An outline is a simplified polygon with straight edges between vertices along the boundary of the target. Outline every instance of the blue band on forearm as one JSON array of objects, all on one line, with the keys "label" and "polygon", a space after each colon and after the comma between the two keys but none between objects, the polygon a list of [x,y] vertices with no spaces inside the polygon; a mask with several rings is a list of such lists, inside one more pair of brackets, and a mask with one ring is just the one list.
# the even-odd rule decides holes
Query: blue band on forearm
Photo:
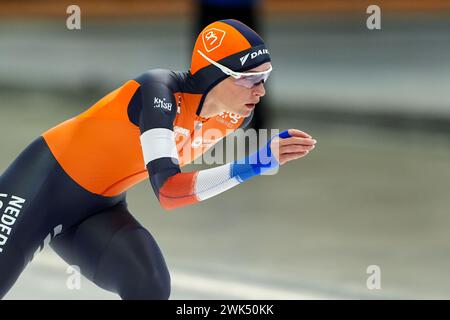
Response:
[{"label": "blue band on forearm", "polygon": [[[275,136],[268,141],[267,145],[256,152],[243,159],[235,161],[231,164],[231,175],[241,181],[245,181],[256,175],[260,175],[267,171],[279,166],[279,164],[274,156],[270,147],[270,143]],[[283,139],[291,137],[287,130],[277,135]]]}]

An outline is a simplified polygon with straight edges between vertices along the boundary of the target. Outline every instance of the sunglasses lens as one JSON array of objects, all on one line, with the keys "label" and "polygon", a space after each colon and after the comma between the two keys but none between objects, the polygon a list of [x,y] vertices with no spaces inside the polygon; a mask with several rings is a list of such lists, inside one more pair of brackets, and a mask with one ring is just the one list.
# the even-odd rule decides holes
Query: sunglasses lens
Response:
[{"label": "sunglasses lens", "polygon": [[251,88],[261,83],[262,82],[266,82],[270,74],[271,73],[265,73],[267,74],[255,75],[241,76],[240,78],[235,80],[235,83],[238,85],[243,86],[247,88]]}]

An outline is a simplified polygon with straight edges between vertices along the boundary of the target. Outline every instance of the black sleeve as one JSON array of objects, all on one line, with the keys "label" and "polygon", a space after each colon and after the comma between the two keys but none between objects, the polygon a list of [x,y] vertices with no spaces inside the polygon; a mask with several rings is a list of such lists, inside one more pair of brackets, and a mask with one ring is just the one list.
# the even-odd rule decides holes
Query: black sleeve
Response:
[{"label": "black sleeve", "polygon": [[176,114],[177,108],[173,93],[166,83],[157,81],[150,79],[140,78],[141,84],[140,90],[142,106],[139,116],[139,126],[141,134],[141,144],[147,169],[149,172],[151,185],[157,197],[159,198],[159,190],[168,178],[180,172],[173,129],[173,124]]}]

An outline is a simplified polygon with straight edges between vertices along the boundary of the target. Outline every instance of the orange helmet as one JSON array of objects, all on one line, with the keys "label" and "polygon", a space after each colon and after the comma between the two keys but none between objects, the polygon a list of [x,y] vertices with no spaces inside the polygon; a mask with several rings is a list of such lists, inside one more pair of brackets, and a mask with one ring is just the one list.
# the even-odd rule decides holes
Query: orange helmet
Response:
[{"label": "orange helmet", "polygon": [[205,27],[199,35],[197,39],[193,50],[190,70],[190,74],[201,82],[203,88],[207,90],[227,77],[222,71],[210,63],[208,60],[212,60],[236,72],[240,72],[252,69],[266,62],[271,61],[270,54],[261,37],[253,30],[241,22],[233,19],[227,19],[214,22]]}]

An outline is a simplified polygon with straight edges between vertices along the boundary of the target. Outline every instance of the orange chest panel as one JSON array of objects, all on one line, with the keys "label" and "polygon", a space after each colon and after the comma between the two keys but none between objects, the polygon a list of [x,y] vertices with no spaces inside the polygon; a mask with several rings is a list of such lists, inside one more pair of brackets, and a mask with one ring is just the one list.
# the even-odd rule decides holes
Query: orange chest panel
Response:
[{"label": "orange chest panel", "polygon": [[144,179],[148,176],[144,162],[139,139],[140,135],[139,128],[129,121],[127,111],[129,102],[140,85],[131,79],[121,87],[105,96],[85,112],[60,124],[44,133],[43,136],[53,154],[66,173],[75,181],[90,192],[106,196],[114,196],[120,194],[130,186]]},{"label": "orange chest panel", "polygon": [[244,118],[236,114],[225,112],[218,116],[206,120],[196,115],[196,111],[201,99],[201,95],[184,93],[175,93],[175,99],[178,105],[177,115],[174,122],[174,131],[180,166],[183,166],[192,162],[202,155],[224,137],[233,132],[242,124]]},{"label": "orange chest panel", "polygon": [[[56,159],[67,174],[76,182],[88,191],[105,196],[115,196],[127,190],[142,180],[148,178],[148,174],[143,157],[140,140],[140,129],[128,119],[128,105],[140,84],[131,79],[121,87],[105,96],[85,112],[54,127],[42,135]],[[196,95],[174,93],[178,109],[174,124],[175,137],[181,166],[188,164],[211,147],[215,142],[240,125],[242,119],[227,119],[229,115],[213,118],[204,123],[202,127],[196,127],[198,117],[190,106],[199,105],[191,103],[200,98]]]}]

